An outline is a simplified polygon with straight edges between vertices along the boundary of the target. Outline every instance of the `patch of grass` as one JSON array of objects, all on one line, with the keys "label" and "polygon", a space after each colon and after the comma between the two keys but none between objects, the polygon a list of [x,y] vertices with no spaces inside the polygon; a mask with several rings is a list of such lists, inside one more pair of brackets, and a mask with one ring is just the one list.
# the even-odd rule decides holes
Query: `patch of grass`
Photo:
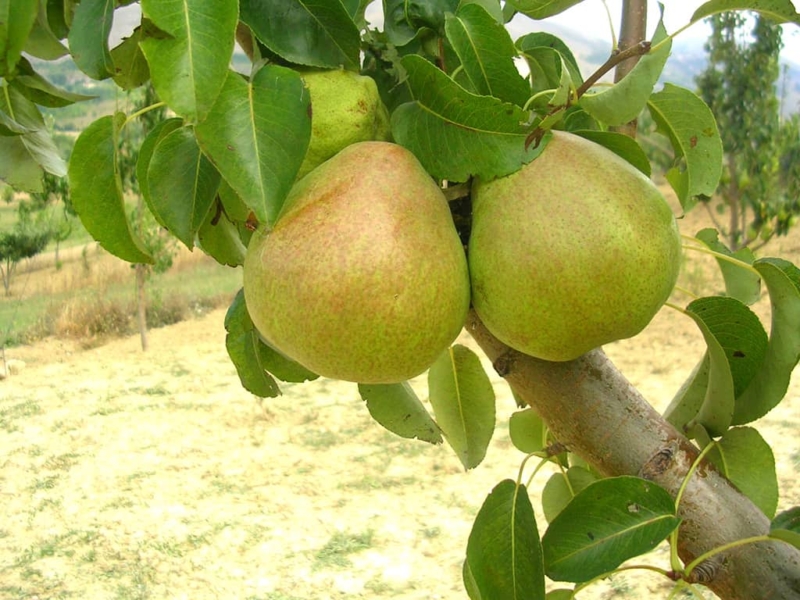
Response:
[{"label": "patch of grass", "polygon": [[15,422],[16,420],[38,415],[43,413],[41,406],[33,400],[25,400],[25,401],[0,409],[0,427],[10,433],[17,430]]},{"label": "patch of grass", "polygon": [[73,552],[75,547],[82,544],[90,544],[98,535],[94,530],[70,530],[62,534],[58,534],[46,537],[41,539],[36,543],[23,550],[21,554],[13,561],[12,567],[23,569],[29,567],[42,558],[46,558],[64,554],[65,550]]},{"label": "patch of grass", "polygon": [[339,485],[339,489],[362,491],[376,490],[410,486],[419,482],[415,477],[388,477],[380,476],[366,475],[359,479],[344,483]]},{"label": "patch of grass", "polygon": [[370,548],[372,546],[373,530],[367,530],[361,533],[339,532],[335,533],[323,547],[315,554],[314,561],[314,568],[347,567],[352,564],[348,557],[351,554]]},{"label": "patch of grass", "polygon": [[43,463],[43,468],[50,470],[68,470],[78,462],[79,454],[75,453],[66,453],[64,454],[51,456]]},{"label": "patch of grass", "polygon": [[299,441],[300,444],[309,448],[318,449],[326,449],[339,444],[342,442],[342,438],[337,433],[328,430],[316,431],[307,431],[309,430],[303,432]]},{"label": "patch of grass", "polygon": [[244,600],[307,600],[297,596],[284,594],[283,592],[270,592],[265,595],[253,596],[249,596]]},{"label": "patch of grass", "polygon": [[41,478],[37,478],[27,489],[31,492],[53,489],[57,485],[59,478],[58,474]]}]

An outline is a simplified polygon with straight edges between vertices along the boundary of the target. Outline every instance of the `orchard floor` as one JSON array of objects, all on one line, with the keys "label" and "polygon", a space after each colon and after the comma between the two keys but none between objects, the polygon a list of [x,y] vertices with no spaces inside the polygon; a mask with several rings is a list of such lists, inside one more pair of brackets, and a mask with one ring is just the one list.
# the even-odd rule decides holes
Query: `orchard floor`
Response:
[{"label": "orchard floor", "polygon": [[[497,431],[484,464],[466,474],[449,449],[396,438],[371,421],[354,385],[326,380],[285,387],[282,398],[260,402],[242,389],[224,348],[223,309],[203,317],[151,332],[151,350],[142,354],[136,336],[86,350],[73,343],[51,340],[7,351],[7,357],[25,361],[26,369],[0,384],[0,599],[319,600],[353,598],[464,599],[461,568],[472,520],[488,492],[502,479],[516,476],[522,456],[509,442],[507,422],[515,404],[499,379]],[[607,353],[657,408],[664,408],[701,355],[703,342],[691,320],[665,308],[641,336],[606,347]],[[782,493],[779,510],[800,504],[800,443],[800,377],[797,373],[784,404],[754,425],[773,443]],[[578,598],[667,598],[670,587],[655,576],[623,575],[590,588]],[[681,278],[684,286],[715,286],[701,266],[691,266]],[[800,256],[799,235],[767,248],[779,255]],[[646,560],[668,567],[663,547]],[[534,479],[532,495],[546,482],[547,472]],[[763,300],[756,309],[767,320],[769,305]]]}]

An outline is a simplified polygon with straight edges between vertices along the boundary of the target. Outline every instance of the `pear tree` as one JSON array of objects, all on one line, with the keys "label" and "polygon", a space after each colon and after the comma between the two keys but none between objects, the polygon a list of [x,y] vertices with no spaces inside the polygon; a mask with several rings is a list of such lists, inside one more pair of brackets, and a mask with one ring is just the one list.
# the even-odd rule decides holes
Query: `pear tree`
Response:
[{"label": "pear tree", "polygon": [[[666,175],[684,214],[716,191],[724,165],[721,136],[712,112],[692,90],[658,82],[676,36],[708,17],[728,11],[754,11],[774,22],[800,25],[800,15],[789,0],[710,0],[700,5],[683,28],[671,32],[642,0],[623,1],[619,42],[599,69],[586,73],[565,40],[539,29],[540,22],[582,2],[571,0],[140,0],[141,23],[119,43],[110,41],[115,18],[132,0],[15,0],[3,3],[0,25],[0,177],[21,191],[38,192],[44,173],[69,177],[73,205],[87,231],[111,254],[136,265],[155,262],[130,220],[121,190],[120,147],[125,131],[150,112],[166,109],[138,149],[137,182],[148,211],[179,243],[210,255],[224,268],[241,269],[243,287],[225,315],[226,348],[245,389],[266,399],[281,394],[281,382],[301,383],[323,376],[350,381],[376,422],[402,437],[450,447],[467,470],[481,464],[498,421],[507,422],[512,444],[521,453],[519,474],[499,482],[482,502],[463,552],[464,595],[474,600],[573,598],[601,577],[636,564],[674,583],[674,592],[702,598],[702,586],[729,600],[800,598],[800,507],[777,514],[779,492],[770,442],[749,426],[783,401],[800,354],[800,269],[782,258],[731,251],[712,228],[680,237],[673,213],[651,179],[651,164],[635,138],[637,117],[647,113],[675,158]],[[665,304],[696,324],[706,345],[704,356],[663,414],[656,411],[602,351],[602,344],[636,336]],[[67,166],[50,138],[40,109],[83,101],[37,74],[36,64],[68,55],[88,77],[113,80],[122,91],[152,85],[160,101],[129,114],[119,111],[99,117],[79,135]],[[717,257],[726,291],[686,303],[672,292],[682,260],[693,260],[689,249]],[[491,364],[513,393],[517,407],[499,405],[484,364]],[[541,491],[524,476],[536,461],[560,467]],[[773,305],[769,333],[750,307],[765,294]],[[670,546],[668,565],[652,565],[641,557],[664,541]],[[407,381],[421,375],[429,394],[421,399]],[[246,69],[231,67],[238,48],[248,56]],[[545,521],[537,522],[532,500],[546,504]],[[515,39],[511,19],[530,32]],[[475,340],[470,346],[455,342],[462,331]]]}]

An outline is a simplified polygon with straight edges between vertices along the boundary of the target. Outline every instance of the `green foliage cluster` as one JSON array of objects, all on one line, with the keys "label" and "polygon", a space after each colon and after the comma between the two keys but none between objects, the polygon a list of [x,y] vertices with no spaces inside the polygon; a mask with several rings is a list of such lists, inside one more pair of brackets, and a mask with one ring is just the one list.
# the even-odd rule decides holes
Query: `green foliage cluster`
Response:
[{"label": "green foliage cluster", "polygon": [[[472,184],[514,175],[546,151],[554,129],[581,136],[615,153],[646,177],[651,163],[638,143],[615,130],[646,112],[672,159],[666,176],[684,211],[714,195],[723,172],[723,135],[708,104],[690,90],[669,84],[655,91],[675,37],[659,21],[652,39],[614,50],[596,73],[584,74],[569,47],[553,35],[535,31],[514,41],[506,25],[517,14],[537,21],[563,11],[581,0],[383,0],[383,28],[374,28],[366,17],[369,0],[346,0],[261,2],[254,0],[141,0],[142,23],[114,49],[108,46],[115,8],[130,3],[107,0],[16,2],[11,25],[0,26],[0,176],[19,189],[41,193],[43,172],[62,177],[68,169],[49,136],[38,106],[55,107],[84,99],[43,79],[21,52],[51,60],[69,53],[83,72],[95,79],[111,79],[124,91],[151,84],[157,95],[131,115],[120,111],[95,119],[76,140],[68,168],[72,206],[89,232],[107,251],[131,263],[155,265],[159,250],[147,241],[141,210],[132,218],[125,202],[124,188],[136,184],[152,220],[190,250],[199,247],[225,266],[241,267],[255,228],[264,236],[277,229],[298,175],[311,143],[314,115],[326,107],[314,104],[303,73],[341,69],[371,77],[390,116],[392,140],[414,155],[427,175],[452,199],[451,210],[462,240],[470,238]],[[694,441],[699,454],[676,495],[631,473],[609,478],[564,448],[532,408],[512,416],[512,442],[526,454],[517,479],[500,481],[479,510],[466,550],[463,581],[471,599],[545,598],[545,577],[572,585],[546,595],[566,599],[666,539],[671,547],[669,568],[646,567],[676,582],[676,591],[716,580],[709,565],[731,548],[778,540],[800,548],[797,521],[791,511],[775,517],[778,490],[773,458],[768,443],[748,425],[776,406],[784,397],[800,353],[800,271],[789,262],[727,247],[712,230],[687,240],[688,247],[717,257],[726,283],[725,294],[670,305],[695,322],[706,343],[707,351],[668,409],[665,420]],[[406,382],[362,384],[358,387],[373,418],[399,436],[449,444],[466,469],[475,468],[484,458],[498,416],[494,389],[478,355],[462,344],[445,349],[427,371],[430,410]],[[694,541],[680,538],[685,489],[705,457],[772,521],[773,528],[680,558],[677,552]],[[226,346],[245,388],[264,398],[280,395],[279,381],[302,382],[318,376],[262,339],[240,293],[228,311]],[[752,9],[778,22],[800,23],[800,16],[789,0],[711,0],[698,7],[687,26],[729,10]],[[523,477],[528,461],[557,464],[559,472],[542,491],[548,527],[541,536]],[[793,142],[785,137],[787,152],[762,164],[779,179],[794,178]],[[763,285],[773,304],[769,334],[750,307],[761,295]],[[746,151],[766,160],[758,144],[779,138],[773,123],[765,122]],[[244,75],[229,68],[236,39],[251,55],[250,71]],[[634,68],[615,85],[600,84],[601,78],[626,59],[638,59]],[[759,20],[765,47],[758,56],[768,57],[779,42],[771,26]],[[138,121],[156,116],[132,147],[125,144]],[[504,376],[515,367],[497,360],[495,369]],[[571,269],[576,259],[567,252],[562,269]],[[586,426],[585,415],[574,415],[576,429]],[[516,68],[515,59],[526,61],[527,77]],[[771,70],[770,61],[752,68]]]}]

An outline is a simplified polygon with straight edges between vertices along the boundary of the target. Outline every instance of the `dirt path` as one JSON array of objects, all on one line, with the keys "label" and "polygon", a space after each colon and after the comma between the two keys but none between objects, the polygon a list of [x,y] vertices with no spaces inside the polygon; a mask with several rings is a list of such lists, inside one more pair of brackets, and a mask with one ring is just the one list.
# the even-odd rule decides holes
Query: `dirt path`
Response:
[{"label": "dirt path", "polygon": [[[302,386],[285,386],[283,397],[260,403],[242,389],[224,350],[223,311],[151,332],[152,351],[142,355],[135,336],[89,350],[53,340],[9,351],[9,357],[26,361],[26,369],[0,385],[0,599],[22,598],[315,600],[349,598],[462,599],[461,566],[472,520],[487,493],[503,478],[514,477],[522,457],[508,442],[507,418],[515,408],[506,388],[499,382],[498,429],[484,464],[466,475],[449,449],[394,438],[371,420],[353,385],[325,380]],[[665,308],[640,337],[608,346],[607,352],[656,407],[663,408],[699,358],[702,340],[689,320]],[[774,446],[782,489],[781,510],[800,503],[799,469],[800,381],[796,376],[785,403],[756,426]],[[666,598],[666,587],[658,580],[625,576],[606,582],[579,598]],[[548,475],[538,475],[533,488],[543,485]],[[653,559],[666,567],[663,549]]]}]

